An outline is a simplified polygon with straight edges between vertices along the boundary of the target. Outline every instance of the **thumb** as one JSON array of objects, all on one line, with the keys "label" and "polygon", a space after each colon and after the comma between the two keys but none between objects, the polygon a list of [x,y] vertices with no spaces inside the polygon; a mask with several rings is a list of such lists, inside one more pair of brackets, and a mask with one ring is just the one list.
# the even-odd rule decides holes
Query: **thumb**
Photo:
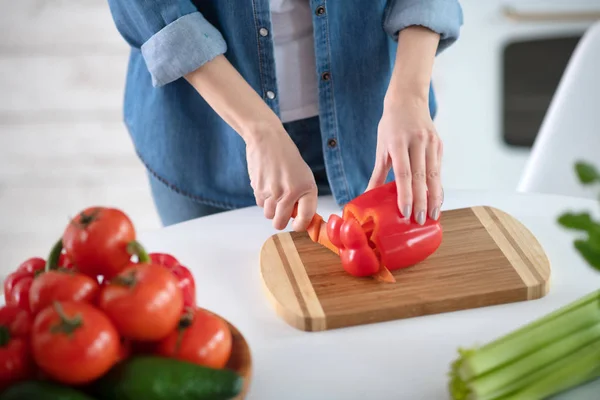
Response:
[{"label": "thumb", "polygon": [[389,166],[386,165],[386,162],[381,161],[377,161],[372,174],[366,190],[364,191],[368,191],[382,185],[385,181],[387,174],[389,170]]}]

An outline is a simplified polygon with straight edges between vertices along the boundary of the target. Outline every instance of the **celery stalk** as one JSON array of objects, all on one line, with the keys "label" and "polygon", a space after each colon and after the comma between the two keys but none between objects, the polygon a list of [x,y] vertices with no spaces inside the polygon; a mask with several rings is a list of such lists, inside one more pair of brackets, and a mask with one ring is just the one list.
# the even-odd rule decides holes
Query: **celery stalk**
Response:
[{"label": "celery stalk", "polygon": [[[591,373],[579,373],[576,365],[572,366],[564,364],[566,359],[570,359],[582,349],[595,349],[594,345],[600,342],[600,289],[587,295],[513,332],[487,344],[480,348],[470,349],[459,349],[460,357],[452,363],[449,387],[453,400],[495,400],[518,390],[526,390],[530,387],[535,387],[542,377],[538,372],[554,366],[567,374],[571,371],[576,375],[564,377],[563,382],[572,381],[580,382]],[[600,356],[595,361],[589,360],[590,365],[600,368]],[[552,382],[557,385],[562,382]]]},{"label": "celery stalk", "polygon": [[600,290],[591,293],[541,318],[470,353],[462,364],[459,372],[462,379],[467,380],[474,378],[536,350],[564,336],[594,324],[600,321]]},{"label": "celery stalk", "polygon": [[587,382],[592,379],[600,377],[600,341],[596,341],[561,359],[534,373],[536,379],[530,379],[532,383],[506,397],[502,397],[498,400],[534,400],[543,399],[549,396],[560,393],[566,390]]},{"label": "celery stalk", "polygon": [[482,399],[487,398],[494,399],[511,391],[520,388],[514,386],[520,382],[522,387],[532,382],[529,378],[534,376],[535,373],[543,369],[554,362],[561,361],[581,348],[589,345],[593,345],[600,342],[600,323],[597,324],[585,329],[575,332],[570,335],[516,361],[473,380],[469,385],[472,393],[476,394],[477,399]]}]

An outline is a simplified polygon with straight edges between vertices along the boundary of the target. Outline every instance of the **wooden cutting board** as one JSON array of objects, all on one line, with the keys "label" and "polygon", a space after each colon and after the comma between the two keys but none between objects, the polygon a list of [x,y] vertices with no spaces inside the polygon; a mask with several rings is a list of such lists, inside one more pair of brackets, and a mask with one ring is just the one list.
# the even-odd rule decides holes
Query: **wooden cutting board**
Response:
[{"label": "wooden cutting board", "polygon": [[550,264],[541,246],[528,229],[513,217],[500,210],[485,205],[471,208],[443,211],[441,219],[444,234],[442,243],[434,254],[418,265],[393,272],[397,283],[380,283],[371,278],[358,278],[345,273],[338,256],[329,250],[311,241],[306,233],[284,232],[270,237],[263,245],[260,256],[261,273],[266,292],[278,315],[290,325],[304,331],[319,331],[385,321],[542,298],[549,290]]}]

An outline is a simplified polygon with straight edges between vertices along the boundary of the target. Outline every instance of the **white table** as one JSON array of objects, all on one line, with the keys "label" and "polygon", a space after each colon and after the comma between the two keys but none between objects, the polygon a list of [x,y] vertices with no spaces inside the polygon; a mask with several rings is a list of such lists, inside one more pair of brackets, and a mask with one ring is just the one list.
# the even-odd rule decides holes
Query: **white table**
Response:
[{"label": "white table", "polygon": [[[600,275],[585,263],[573,249],[574,234],[561,229],[555,218],[565,210],[598,212],[598,204],[591,200],[557,196],[469,191],[447,191],[444,210],[479,205],[491,205],[510,213],[530,229],[545,249],[552,264],[552,281],[550,293],[543,299],[538,300],[315,333],[302,332],[289,326],[277,316],[263,293],[258,263],[260,247],[267,238],[276,232],[257,207],[238,210],[191,221],[142,235],[141,239],[149,250],[171,252],[192,270],[197,282],[197,298],[199,305],[218,313],[238,327],[249,342],[253,355],[253,378],[249,399],[267,400],[272,399],[300,400],[375,399],[443,400],[448,398],[446,374],[459,346],[468,346],[489,341],[576,299],[600,287]],[[318,212],[325,217],[338,210],[331,198],[322,198]],[[591,399],[589,391],[580,391],[579,399]]]}]

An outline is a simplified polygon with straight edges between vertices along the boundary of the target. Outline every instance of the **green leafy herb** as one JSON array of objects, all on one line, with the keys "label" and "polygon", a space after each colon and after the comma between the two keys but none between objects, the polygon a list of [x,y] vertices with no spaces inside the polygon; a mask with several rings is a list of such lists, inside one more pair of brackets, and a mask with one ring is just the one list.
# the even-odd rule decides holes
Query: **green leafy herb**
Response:
[{"label": "green leafy herb", "polygon": [[600,183],[600,172],[592,165],[585,162],[580,161],[575,164],[575,168],[577,175],[579,179],[582,184],[586,184]]},{"label": "green leafy herb", "polygon": [[[565,228],[578,231],[582,233],[584,237],[575,239],[574,246],[584,260],[593,268],[600,270],[600,222],[593,219],[589,212],[574,213],[572,212],[566,212],[558,217],[558,223]],[[585,185],[600,184],[600,172],[592,165],[582,161],[578,161],[575,165],[575,172],[580,182]]]}]

